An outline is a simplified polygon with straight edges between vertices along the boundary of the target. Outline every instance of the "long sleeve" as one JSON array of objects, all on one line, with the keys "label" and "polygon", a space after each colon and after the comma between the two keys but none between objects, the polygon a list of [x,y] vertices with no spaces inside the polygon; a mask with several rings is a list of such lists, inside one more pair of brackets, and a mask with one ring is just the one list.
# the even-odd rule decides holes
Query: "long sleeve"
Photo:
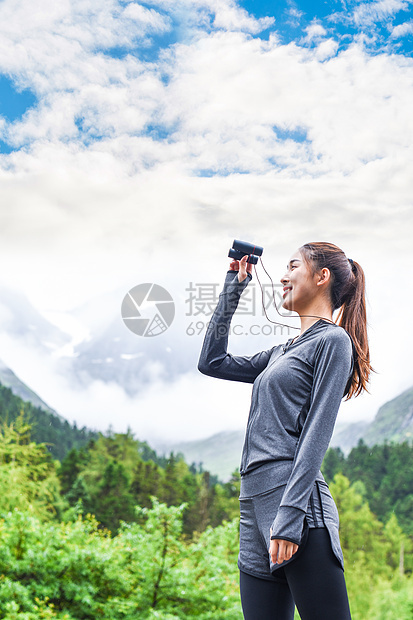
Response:
[{"label": "long sleeve", "polygon": [[263,351],[251,356],[235,356],[227,352],[229,331],[232,317],[236,310],[241,294],[253,277],[249,273],[243,282],[238,282],[238,272],[231,270],[227,272],[223,289],[219,296],[218,304],[210,320],[205,336],[198,364],[199,371],[205,375],[228,380],[252,383],[267,365],[273,349]]},{"label": "long sleeve", "polygon": [[283,539],[300,544],[308,501],[332,435],[338,411],[352,367],[352,345],[348,334],[340,327],[329,332],[320,344],[315,359],[313,384],[307,414],[303,424],[296,449],[292,472],[286,485],[277,515],[273,522],[271,538]]}]

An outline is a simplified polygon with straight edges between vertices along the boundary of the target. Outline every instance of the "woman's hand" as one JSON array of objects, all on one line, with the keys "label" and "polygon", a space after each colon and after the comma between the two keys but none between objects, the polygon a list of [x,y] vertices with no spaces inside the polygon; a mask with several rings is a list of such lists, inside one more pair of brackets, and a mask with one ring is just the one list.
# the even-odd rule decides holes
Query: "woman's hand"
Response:
[{"label": "woman's hand", "polygon": [[271,556],[271,560],[273,564],[280,564],[285,561],[290,559],[294,555],[298,549],[298,545],[289,541],[280,539],[275,539],[270,541],[270,545],[269,552]]},{"label": "woman's hand", "polygon": [[231,270],[238,271],[238,279],[240,283],[247,277],[247,273],[252,273],[252,264],[248,263],[247,264],[248,256],[249,255],[245,255],[240,261],[234,260],[231,262],[230,267]]}]

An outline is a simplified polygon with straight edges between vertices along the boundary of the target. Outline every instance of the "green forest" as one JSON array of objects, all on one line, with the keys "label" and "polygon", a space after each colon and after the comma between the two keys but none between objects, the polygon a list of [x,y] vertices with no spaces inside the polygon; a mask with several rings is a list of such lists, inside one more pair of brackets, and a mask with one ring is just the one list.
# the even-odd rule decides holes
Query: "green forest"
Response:
[{"label": "green forest", "polygon": [[[9,620],[59,619],[64,620],[100,619],[104,620],[161,619],[241,620],[237,566],[239,473],[235,472],[229,482],[223,483],[177,454],[160,456],[131,433],[93,433],[47,417],[0,385],[0,474],[2,491],[0,498],[0,617]],[[346,575],[353,620],[413,620],[413,448],[411,444],[387,444],[369,447],[361,442],[346,456],[338,449],[328,450],[322,469],[340,512],[340,535],[345,559]]]}]

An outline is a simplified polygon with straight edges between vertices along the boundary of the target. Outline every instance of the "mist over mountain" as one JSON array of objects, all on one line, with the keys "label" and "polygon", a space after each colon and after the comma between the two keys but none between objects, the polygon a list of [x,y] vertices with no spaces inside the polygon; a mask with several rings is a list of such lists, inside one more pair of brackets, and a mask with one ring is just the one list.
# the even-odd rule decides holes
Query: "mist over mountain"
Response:
[{"label": "mist over mountain", "polygon": [[89,337],[76,345],[73,350],[73,357],[69,360],[64,358],[60,360],[61,371],[71,373],[80,386],[86,386],[94,380],[117,384],[122,387],[128,396],[133,397],[155,380],[172,382],[182,375],[195,369],[199,354],[199,339],[187,337],[185,330],[185,302],[176,295],[175,303],[176,309],[175,318],[171,326],[159,337],[141,337],[130,331],[123,322],[121,314],[121,306],[127,290],[121,288],[93,299],[74,310],[73,314],[80,323],[86,326],[89,331]]},{"label": "mist over mountain", "polygon": [[182,327],[178,318],[170,328],[160,338],[152,337],[140,337],[130,331],[125,325],[121,316],[121,304],[126,291],[122,289],[105,294],[89,301],[73,311],[72,316],[81,325],[86,336],[81,339],[62,330],[40,314],[24,295],[6,287],[0,287],[0,331],[17,340],[35,351],[54,355],[56,372],[66,377],[74,389],[87,387],[95,380],[119,385],[128,396],[133,396],[154,380],[159,379],[171,382],[181,375],[195,368],[199,353],[199,343],[197,339],[186,338],[185,346],[182,346]]},{"label": "mist over mountain", "polygon": [[[64,377],[70,390],[85,398],[83,407],[88,408],[88,390],[95,381],[104,386],[109,385],[118,386],[125,394],[131,407],[145,389],[158,381],[164,386],[175,382],[183,375],[194,370],[199,356],[199,338],[185,337],[185,307],[181,306],[171,327],[160,337],[139,337],[126,328],[121,316],[121,306],[125,291],[121,289],[95,298],[73,311],[73,316],[83,328],[83,338],[65,332],[42,316],[23,294],[1,287],[0,330],[11,341],[17,341],[32,351],[39,354],[39,360],[52,360],[52,364],[45,371]],[[371,422],[362,421],[355,423],[337,425],[331,442],[331,446],[339,446],[346,455],[361,439],[369,445],[386,441],[404,441],[413,438],[413,387],[383,405]],[[244,434],[244,429],[223,431],[196,441],[152,441],[154,448],[166,454],[171,451],[183,453],[188,461],[202,463],[203,467],[225,479],[239,466]],[[59,416],[48,404],[22,381],[4,362],[0,362],[0,382],[13,390],[14,394],[47,412]],[[140,408],[136,415],[147,416],[146,406]],[[30,368],[25,373],[25,377],[30,376]],[[120,416],[121,412],[114,411],[113,415]],[[151,439],[141,435],[140,440]],[[178,299],[177,306],[184,301]],[[175,408],[180,405],[174,401]]]},{"label": "mist over mountain", "polygon": [[357,444],[359,440],[363,438],[365,433],[370,426],[371,422],[363,420],[359,422],[345,423],[338,423],[335,428],[333,434],[330,444],[331,447],[340,447],[344,454],[348,454],[353,447]]},{"label": "mist over mountain", "polygon": [[65,333],[42,316],[38,311],[30,302],[24,294],[3,285],[0,288],[0,331],[5,332],[10,336],[23,340],[29,346],[46,351],[53,351],[67,344],[70,340],[70,336]]},{"label": "mist over mountain", "polygon": [[88,341],[84,341],[74,348],[74,356],[68,365],[72,368],[67,368],[67,360],[61,360],[67,370],[73,372],[83,385],[87,385],[92,380],[96,379],[106,382],[114,382],[120,385],[130,397],[135,395],[146,385],[158,378],[167,381],[172,381],[182,374],[194,368],[199,348],[194,348],[193,355],[180,343],[179,338],[173,330],[168,330],[161,338],[139,337],[128,330],[124,324],[118,309],[118,315],[100,330],[95,332]]},{"label": "mist over mountain", "polygon": [[378,411],[376,416],[363,434],[363,439],[369,446],[387,441],[401,442],[406,440],[411,441],[413,437],[413,387],[406,390],[398,396],[384,404]]}]

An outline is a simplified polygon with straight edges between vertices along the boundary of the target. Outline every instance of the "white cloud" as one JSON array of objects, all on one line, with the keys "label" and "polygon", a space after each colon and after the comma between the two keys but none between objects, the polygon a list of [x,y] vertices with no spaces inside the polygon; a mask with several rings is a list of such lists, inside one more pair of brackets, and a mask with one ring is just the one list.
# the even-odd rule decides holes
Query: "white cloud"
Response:
[{"label": "white cloud", "polygon": [[300,23],[301,18],[304,16],[304,12],[300,10],[293,6],[290,6],[287,10],[288,20],[288,24],[293,27],[298,27]]},{"label": "white cloud", "polygon": [[[16,146],[42,141],[72,143],[81,149],[84,135],[90,140],[105,138],[101,145],[91,145],[90,151],[110,151],[117,154],[119,143],[136,164],[135,169],[161,161],[177,161],[194,170],[267,172],[274,166],[292,166],[306,173],[322,169],[354,169],[360,162],[388,155],[386,145],[397,143],[399,147],[408,147],[411,116],[408,112],[411,96],[409,87],[410,71],[408,64],[398,58],[384,55],[370,59],[361,47],[356,45],[336,57],[337,43],[332,40],[323,41],[310,51],[292,44],[282,46],[272,35],[268,42],[252,38],[240,32],[221,31],[201,36],[191,43],[178,45],[163,55],[160,63],[143,63],[130,56],[120,60],[94,52],[92,45],[86,50],[69,37],[56,37],[55,54],[49,60],[44,45],[43,30],[40,29],[31,71],[34,87],[43,94],[38,108],[28,112],[22,121],[3,127],[3,136]],[[274,127],[290,130],[299,127],[307,131],[311,143],[279,142]],[[149,124],[176,131],[168,142],[139,137]],[[246,14],[227,3],[216,9],[215,18],[224,10],[242,19]],[[313,41],[326,33],[320,24],[312,23],[306,31]],[[22,57],[20,75],[28,69]],[[165,73],[172,79],[167,85],[162,78]],[[138,11],[130,3],[124,11]],[[114,1],[111,6],[112,14],[116,13]],[[101,38],[98,31],[96,46]]]},{"label": "white cloud", "polygon": [[[78,102],[78,106],[98,88],[110,92],[128,85],[129,96],[134,94],[130,81],[139,80],[145,66],[130,55],[121,61],[106,55],[103,51],[115,47],[134,48],[135,42],[146,46],[149,35],[169,29],[169,20],[153,11],[141,8],[142,21],[131,4],[122,11],[117,0],[106,0],[103,6],[92,1],[86,2],[56,3],[43,0],[32,12],[28,3],[21,0],[19,4],[5,0],[0,7],[0,71],[9,75],[21,86],[32,89],[41,100],[40,109],[53,106],[54,93],[62,100],[61,113],[70,116],[75,111],[70,107],[65,111],[67,100]],[[54,117],[56,110],[52,107],[50,116]]]},{"label": "white cloud", "polygon": [[316,22],[312,22],[310,25],[305,28],[306,33],[307,33],[306,37],[306,41],[310,42],[314,40],[314,39],[318,39],[325,36],[327,32],[323,26],[320,23]]},{"label": "white cloud", "polygon": [[[357,168],[361,161],[387,156],[397,142],[399,148],[410,148],[410,138],[413,120],[409,112],[412,101],[410,82],[411,70],[409,63],[397,57],[385,56],[369,57],[361,47],[355,46],[323,63],[319,62],[332,52],[331,44],[325,49],[308,50],[291,44],[282,46],[274,39],[265,42],[234,33],[225,35],[220,33],[204,38],[195,45],[177,47],[174,76],[167,89],[168,103],[165,113],[167,121],[180,123],[175,139],[181,139],[191,157],[193,167],[202,168],[268,171],[273,168],[273,162],[298,168],[301,172],[319,173],[328,169],[345,170]],[[275,125],[284,129],[305,128],[311,143],[304,147],[300,144],[279,143],[272,129]]]},{"label": "white cloud", "polygon": [[326,60],[336,55],[338,48],[338,42],[333,39],[329,39],[319,43],[316,49],[315,56],[317,60],[322,61]]},{"label": "white cloud", "polygon": [[413,31],[413,20],[409,20],[411,21],[405,22],[394,27],[391,33],[392,38],[396,38],[403,37],[412,33]]},{"label": "white cloud", "polygon": [[354,11],[353,16],[354,21],[357,26],[364,26],[373,24],[375,22],[383,21],[401,11],[409,10],[409,0],[379,0],[377,1],[361,3]]},{"label": "white cloud", "polygon": [[214,4],[215,15],[214,26],[218,28],[222,28],[227,31],[232,30],[239,30],[244,32],[248,32],[253,34],[257,34],[274,24],[275,20],[273,17],[266,17],[257,19],[250,16],[246,10],[240,8],[234,3],[222,3],[221,0],[217,0]]},{"label": "white cloud", "polygon": [[256,18],[250,14],[233,0],[151,0],[151,4],[158,7],[169,11],[180,18],[181,22],[185,23],[189,26],[196,26],[208,29],[212,23],[214,27],[229,30],[238,30],[253,34],[257,34],[269,27],[275,22],[274,18],[270,16],[261,18]]},{"label": "white cloud", "polygon": [[153,9],[148,9],[137,3],[130,2],[121,15],[138,23],[136,25],[148,27],[149,26],[152,32],[163,32],[168,31],[171,27],[170,20],[161,15]]}]

